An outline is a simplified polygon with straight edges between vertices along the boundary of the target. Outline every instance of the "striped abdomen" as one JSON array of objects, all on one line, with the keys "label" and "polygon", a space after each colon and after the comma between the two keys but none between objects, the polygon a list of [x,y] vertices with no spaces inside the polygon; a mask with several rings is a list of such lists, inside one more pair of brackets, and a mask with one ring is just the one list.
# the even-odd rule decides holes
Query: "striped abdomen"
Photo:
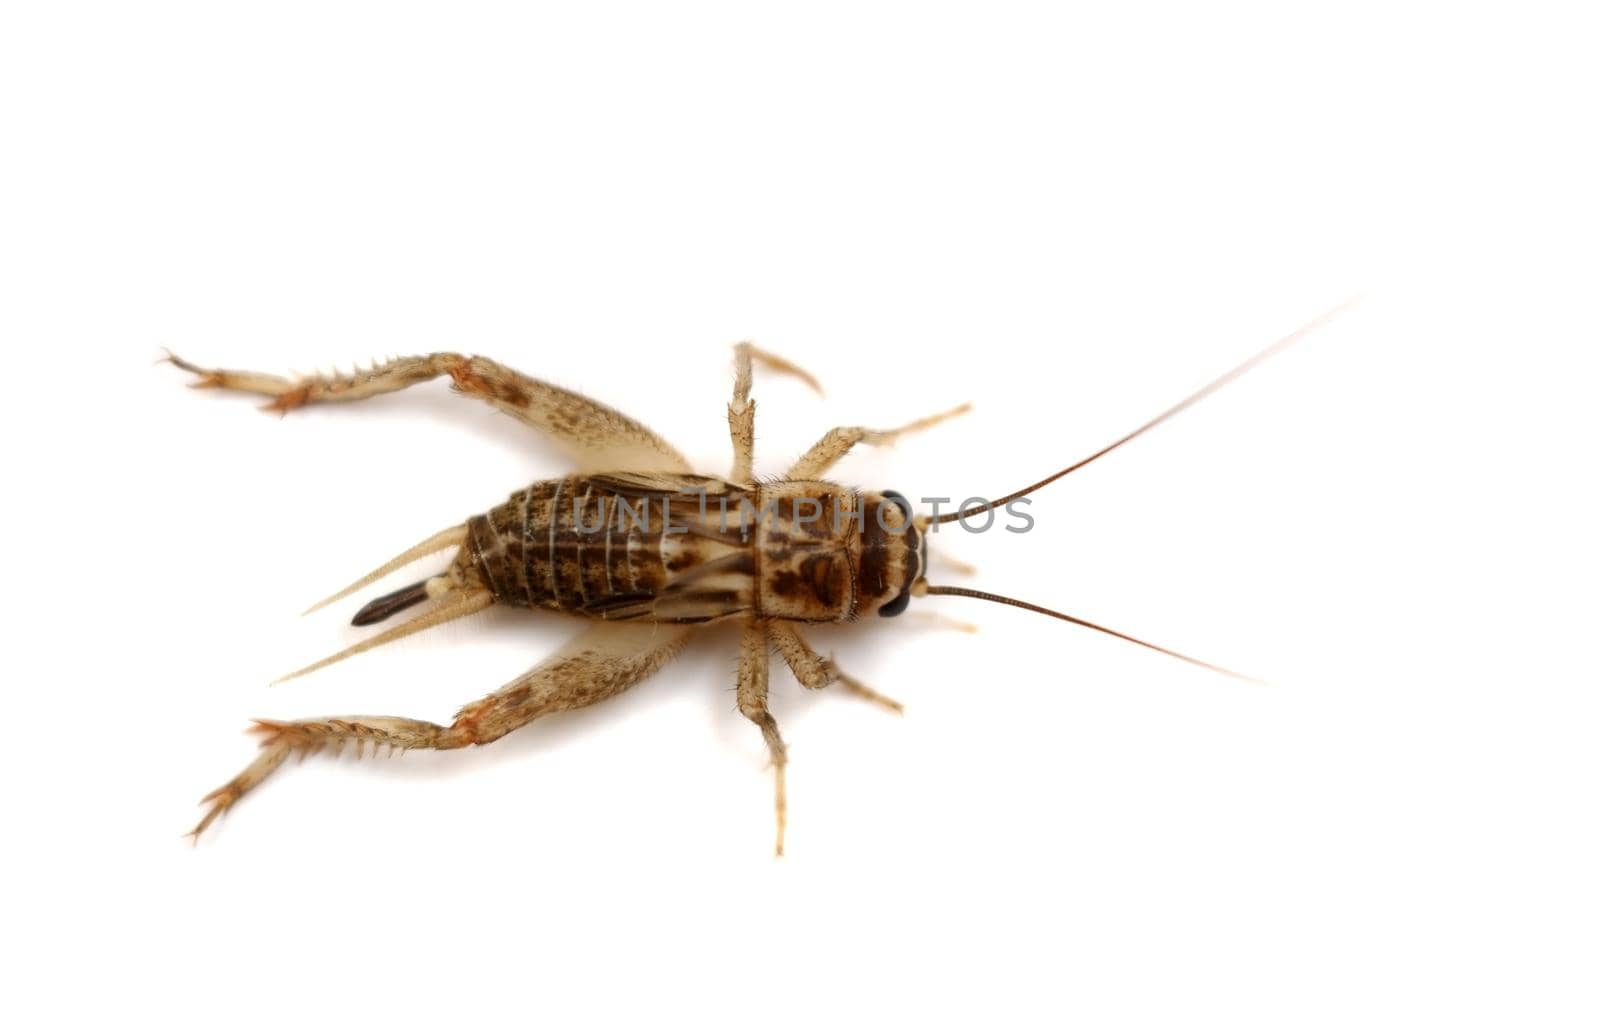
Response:
[{"label": "striped abdomen", "polygon": [[[729,485],[719,480],[694,477],[573,476],[534,484],[512,495],[508,501],[468,521],[470,557],[498,601],[616,620],[649,619],[693,623],[751,611],[755,560],[750,550],[754,536],[719,527],[717,495]],[[683,491],[708,487],[707,515],[701,515],[700,497]]]}]

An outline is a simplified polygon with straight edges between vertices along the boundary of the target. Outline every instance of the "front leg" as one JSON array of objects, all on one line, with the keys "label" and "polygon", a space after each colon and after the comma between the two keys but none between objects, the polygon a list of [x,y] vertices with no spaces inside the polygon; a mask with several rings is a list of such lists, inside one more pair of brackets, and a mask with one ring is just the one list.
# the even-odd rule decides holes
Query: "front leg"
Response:
[{"label": "front leg", "polygon": [[255,372],[204,369],[169,353],[166,360],[198,377],[193,387],[225,389],[271,397],[264,410],[286,412],[311,403],[351,402],[393,392],[448,374],[457,392],[482,400],[543,433],[560,444],[584,472],[641,471],[690,472],[689,462],[676,449],[643,425],[607,405],[525,375],[489,359],[445,352],[395,359],[366,371],[293,379]]},{"label": "front leg", "polygon": [[840,427],[831,430],[792,466],[786,476],[788,480],[817,480],[859,443],[877,446],[888,445],[901,436],[926,429],[967,412],[972,408],[969,403],[891,430],[875,430],[862,427]]},{"label": "front leg", "polygon": [[769,661],[767,622],[756,619],[748,625],[743,634],[738,670],[737,699],[741,713],[760,728],[768,748],[775,781],[776,840],[775,855],[783,856],[786,826],[786,802],[785,771],[787,760],[786,748],[775,720],[767,709]]}]

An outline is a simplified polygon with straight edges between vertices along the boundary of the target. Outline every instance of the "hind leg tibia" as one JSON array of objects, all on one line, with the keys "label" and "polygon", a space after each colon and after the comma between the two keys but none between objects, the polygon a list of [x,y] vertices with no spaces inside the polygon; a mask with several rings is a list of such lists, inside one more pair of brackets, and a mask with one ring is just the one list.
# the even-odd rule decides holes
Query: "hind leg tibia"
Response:
[{"label": "hind leg tibia", "polygon": [[359,756],[369,743],[375,749],[454,749],[491,743],[545,714],[591,705],[615,695],[656,672],[688,641],[687,628],[613,624],[594,624],[537,667],[497,691],[462,708],[449,726],[407,718],[357,715],[289,721],[258,721],[254,731],[263,735],[262,751],[246,769],[202,800],[210,808],[190,835],[196,839],[213,821],[274,772],[293,752],[304,756],[354,745]]},{"label": "hind leg tibia", "polygon": [[436,378],[462,366],[468,360],[461,355],[445,353],[397,358],[369,369],[329,375],[318,374],[294,379],[252,371],[204,369],[169,352],[167,361],[198,377],[192,386],[199,389],[223,389],[271,397],[263,410],[285,412],[312,403],[356,401],[395,391]]},{"label": "hind leg tibia", "polygon": [[487,358],[444,352],[395,359],[364,371],[293,379],[254,372],[204,369],[169,353],[167,361],[199,377],[192,386],[233,390],[271,397],[264,409],[283,413],[307,404],[356,401],[399,390],[448,374],[456,391],[484,401],[553,438],[587,472],[624,471],[690,471],[688,461],[666,441],[633,419],[599,402],[527,376]]}]

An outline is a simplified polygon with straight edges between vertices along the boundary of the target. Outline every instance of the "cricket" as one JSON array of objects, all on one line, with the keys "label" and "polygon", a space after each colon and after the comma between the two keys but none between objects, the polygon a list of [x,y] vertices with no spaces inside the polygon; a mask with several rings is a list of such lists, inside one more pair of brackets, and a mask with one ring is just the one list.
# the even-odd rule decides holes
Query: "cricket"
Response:
[{"label": "cricket", "polygon": [[529,484],[492,509],[439,531],[306,612],[326,607],[433,553],[457,550],[446,570],[367,602],[351,623],[364,628],[415,611],[386,630],[280,679],[296,677],[497,604],[577,616],[587,621],[586,630],[520,677],[460,709],[449,724],[374,714],[252,721],[261,750],[239,774],[201,799],[206,813],[188,835],[197,843],[208,827],[295,755],[411,749],[453,750],[491,743],[548,714],[594,705],[638,684],[665,666],[701,629],[722,626],[741,628],[736,694],[738,710],[761,732],[774,776],[775,854],[783,855],[787,821],[785,741],[768,706],[769,666],[775,652],[805,689],[838,689],[897,712],[901,706],[848,674],[807,642],[808,626],[900,616],[914,597],[962,597],[1007,605],[1095,631],[1230,677],[1251,678],[1108,627],[1012,597],[929,582],[929,536],[941,526],[1006,507],[1109,454],[1207,397],[1344,312],[1350,301],[1301,327],[1121,438],[1016,493],[940,515],[915,514],[908,499],[893,490],[863,491],[824,480],[828,472],[858,444],[886,445],[967,412],[968,404],[891,429],[832,428],[780,477],[759,480],[753,472],[756,404],[750,396],[755,366],[822,388],[803,368],[746,342],[735,345],[733,394],[727,408],[733,462],[726,477],[697,474],[679,451],[644,425],[608,406],[482,357],[451,353],[398,358],[361,372],[292,378],[245,371],[203,369],[168,352],[164,360],[196,377],[190,385],[265,396],[264,410],[285,413],[309,404],[355,402],[448,376],[455,392],[487,403],[548,437],[571,459],[574,474]]}]

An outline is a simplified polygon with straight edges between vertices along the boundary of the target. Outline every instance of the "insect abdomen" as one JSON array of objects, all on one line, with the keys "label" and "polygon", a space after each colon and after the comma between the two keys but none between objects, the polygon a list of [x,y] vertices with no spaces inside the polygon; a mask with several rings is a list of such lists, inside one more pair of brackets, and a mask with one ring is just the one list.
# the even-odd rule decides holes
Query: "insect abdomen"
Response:
[{"label": "insect abdomen", "polygon": [[610,476],[570,476],[533,484],[490,511],[468,520],[468,554],[497,601],[611,620],[652,620],[677,623],[698,623],[752,612],[754,605],[753,537],[721,525],[715,496],[702,516],[699,497],[682,492],[717,481],[688,476],[646,490]]}]

